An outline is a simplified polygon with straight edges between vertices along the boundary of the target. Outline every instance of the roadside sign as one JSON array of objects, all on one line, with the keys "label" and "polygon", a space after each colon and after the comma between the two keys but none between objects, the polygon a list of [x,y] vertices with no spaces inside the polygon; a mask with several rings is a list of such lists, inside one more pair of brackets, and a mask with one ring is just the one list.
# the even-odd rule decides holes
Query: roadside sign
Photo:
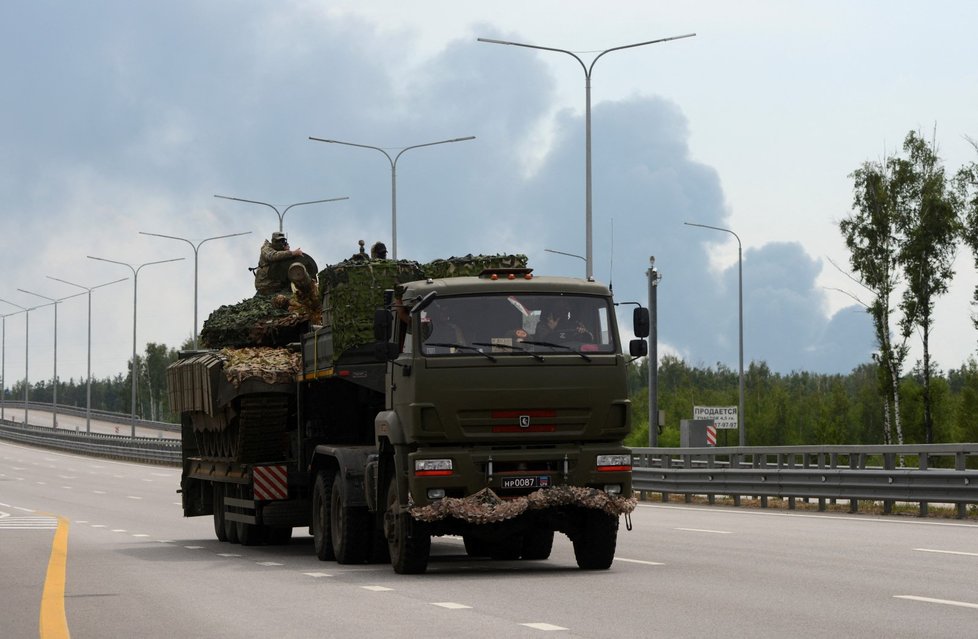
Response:
[{"label": "roadside sign", "polygon": [[693,419],[698,420],[708,420],[713,421],[717,429],[738,429],[738,406],[694,406],[693,415]]}]

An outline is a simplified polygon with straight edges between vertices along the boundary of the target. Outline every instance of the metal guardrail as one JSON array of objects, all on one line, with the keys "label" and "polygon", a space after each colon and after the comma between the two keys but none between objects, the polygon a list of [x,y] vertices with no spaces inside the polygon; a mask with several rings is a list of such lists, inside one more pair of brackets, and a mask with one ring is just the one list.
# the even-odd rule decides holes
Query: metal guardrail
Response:
[{"label": "metal guardrail", "polygon": [[95,433],[81,433],[32,425],[17,424],[3,419],[0,423],[0,438],[33,445],[122,460],[180,466],[182,462],[181,440],[177,439],[133,437]]},{"label": "metal guardrail", "polygon": [[781,447],[633,448],[633,487],[641,492],[662,493],[664,500],[671,494],[683,494],[688,502],[695,495],[705,495],[712,504],[716,495],[729,495],[737,506],[743,496],[758,497],[765,508],[769,497],[787,498],[789,510],[795,508],[796,499],[818,499],[819,510],[825,510],[827,500],[849,500],[850,512],[858,512],[858,500],[882,501],[884,514],[890,514],[896,502],[919,502],[921,516],[927,516],[928,502],[955,504],[958,518],[966,517],[968,504],[978,503],[978,443],[942,445]]},{"label": "metal guardrail", "polygon": [[[131,414],[92,409],[90,413],[92,418],[100,421],[127,425],[131,424]],[[171,432],[180,432],[180,423],[161,422],[136,418],[136,426],[139,427]],[[63,405],[59,404],[56,411],[60,415],[69,415],[79,417],[86,417],[86,408],[70,405]],[[28,411],[52,412],[53,406],[49,403],[28,402]],[[24,403],[9,400],[4,403],[5,412],[16,416],[18,409],[23,411]]]}]

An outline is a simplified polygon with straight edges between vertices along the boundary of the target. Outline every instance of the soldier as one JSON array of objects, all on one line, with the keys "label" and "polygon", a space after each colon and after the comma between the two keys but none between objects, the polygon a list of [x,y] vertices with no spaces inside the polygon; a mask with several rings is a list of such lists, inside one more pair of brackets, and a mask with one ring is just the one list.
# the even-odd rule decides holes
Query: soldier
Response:
[{"label": "soldier", "polygon": [[294,258],[304,256],[301,248],[291,250],[284,234],[280,232],[273,232],[270,241],[266,240],[261,247],[258,267],[254,270],[256,291],[260,294],[267,295],[282,292],[289,292],[288,261]]},{"label": "soldier", "polygon": [[294,262],[288,267],[288,278],[291,283],[292,296],[288,303],[288,311],[307,317],[312,324],[321,324],[323,311],[322,298],[320,294],[318,283],[310,277],[304,266],[298,262]]}]

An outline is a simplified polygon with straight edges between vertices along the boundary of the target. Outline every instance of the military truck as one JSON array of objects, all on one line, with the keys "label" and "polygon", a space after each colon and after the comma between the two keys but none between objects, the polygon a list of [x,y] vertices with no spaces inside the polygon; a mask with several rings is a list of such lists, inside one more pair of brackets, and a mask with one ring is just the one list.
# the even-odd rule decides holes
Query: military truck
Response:
[{"label": "military truck", "polygon": [[[346,564],[389,561],[397,573],[423,573],[428,566],[431,538],[443,535],[459,535],[469,556],[537,560],[549,558],[555,531],[569,536],[580,568],[607,569],[613,562],[620,517],[633,510],[630,451],[621,444],[631,425],[626,379],[628,358],[647,354],[648,311],[640,306],[633,311],[635,339],[624,354],[610,289],[601,283],[570,278],[534,276],[523,259],[488,260],[473,276],[445,259],[428,265],[368,259],[326,268],[319,276],[324,296],[323,326],[311,325],[297,343],[249,357],[278,361],[244,370],[233,362],[234,349],[188,353],[168,370],[171,404],[182,413],[184,461],[181,488],[185,516],[212,515],[218,540],[247,544],[288,542],[295,527],[308,527],[317,557]],[[562,332],[544,330],[554,313],[566,324]]]}]

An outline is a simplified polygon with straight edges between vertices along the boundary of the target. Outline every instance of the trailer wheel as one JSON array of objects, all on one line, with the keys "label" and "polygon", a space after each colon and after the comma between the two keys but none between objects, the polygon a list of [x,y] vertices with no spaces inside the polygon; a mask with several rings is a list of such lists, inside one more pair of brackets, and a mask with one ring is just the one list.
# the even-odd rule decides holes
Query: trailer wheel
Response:
[{"label": "trailer wheel", "polygon": [[554,539],[554,531],[545,529],[531,529],[524,532],[521,556],[523,560],[543,560],[548,559],[551,553]]},{"label": "trailer wheel", "polygon": [[334,560],[335,556],[329,528],[330,522],[330,501],[332,490],[332,476],[320,471],[317,475],[314,487],[312,505],[312,529],[314,541],[315,554],[321,561]]},{"label": "trailer wheel", "polygon": [[[243,545],[248,546],[260,545],[264,543],[266,538],[266,526],[259,524],[253,524],[242,522],[235,522],[237,529],[237,534],[239,542]],[[242,485],[237,488],[237,496],[242,499],[249,499],[253,497],[250,488]]]},{"label": "trailer wheel", "polygon": [[215,535],[220,542],[227,542],[228,538],[225,524],[224,509],[224,489],[222,484],[218,483],[212,483],[213,507],[213,516]]},{"label": "trailer wheel", "polygon": [[426,571],[430,550],[431,538],[427,530],[408,513],[398,511],[398,504],[396,478],[392,478],[387,494],[384,526],[390,554],[391,562],[395,572],[399,574],[420,574]]},{"label": "trailer wheel", "polygon": [[[225,534],[227,541],[233,544],[241,543],[238,536],[238,528],[235,522],[224,517],[223,516]],[[234,485],[232,484],[223,484],[224,496],[228,496],[233,497]],[[222,507],[224,503],[224,501],[222,497]]]},{"label": "trailer wheel", "polygon": [[583,525],[572,540],[576,560],[579,568],[589,570],[599,570],[608,569],[613,562],[616,546],[619,523],[618,517],[610,515],[598,510],[588,510],[583,513]]},{"label": "trailer wheel", "polygon": [[342,475],[337,471],[332,483],[329,512],[330,518],[330,529],[331,540],[337,562],[341,564],[349,564],[364,563],[367,559],[370,551],[371,531],[371,521],[369,513],[366,507],[352,507],[347,505],[342,493]]}]

